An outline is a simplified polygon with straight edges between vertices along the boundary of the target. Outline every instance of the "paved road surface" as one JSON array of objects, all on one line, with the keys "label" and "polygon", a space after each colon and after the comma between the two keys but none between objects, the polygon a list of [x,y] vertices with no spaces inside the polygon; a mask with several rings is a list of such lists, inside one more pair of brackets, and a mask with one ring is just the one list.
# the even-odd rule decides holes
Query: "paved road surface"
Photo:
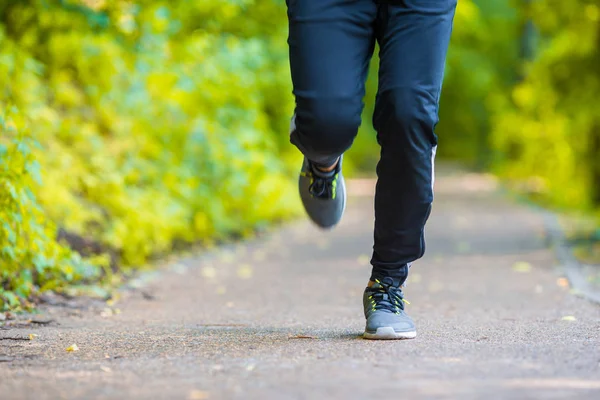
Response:
[{"label": "paved road surface", "polygon": [[[434,211],[427,230],[428,254],[414,265],[406,295],[411,304],[407,309],[417,322],[418,338],[412,341],[374,342],[359,338],[363,328],[361,297],[369,273],[368,256],[371,248],[373,215],[370,182],[355,182],[350,189],[353,194],[344,222],[332,233],[322,233],[303,221],[246,244],[222,249],[173,265],[145,289],[145,298],[139,291],[127,294],[109,310],[83,311],[55,307],[45,311],[57,322],[46,326],[0,330],[0,399],[369,399],[600,399],[600,308],[569,294],[552,253],[544,244],[542,220],[534,212],[508,200],[495,190],[493,181],[483,177],[447,171],[438,176]],[[32,341],[1,340],[8,337],[27,337],[31,332],[39,335]],[[77,343],[79,352],[65,352],[65,348]]]}]

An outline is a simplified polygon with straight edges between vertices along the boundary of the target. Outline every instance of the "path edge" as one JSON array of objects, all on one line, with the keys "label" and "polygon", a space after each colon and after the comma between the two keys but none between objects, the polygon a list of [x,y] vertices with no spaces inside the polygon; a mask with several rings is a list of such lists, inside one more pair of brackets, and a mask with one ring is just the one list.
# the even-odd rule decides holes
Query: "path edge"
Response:
[{"label": "path edge", "polygon": [[567,242],[565,233],[557,215],[549,210],[543,209],[536,207],[542,216],[547,238],[551,247],[553,247],[557,258],[571,286],[573,294],[595,303],[600,304],[600,293],[594,290],[587,281],[582,271],[582,264],[575,256],[572,249]]}]

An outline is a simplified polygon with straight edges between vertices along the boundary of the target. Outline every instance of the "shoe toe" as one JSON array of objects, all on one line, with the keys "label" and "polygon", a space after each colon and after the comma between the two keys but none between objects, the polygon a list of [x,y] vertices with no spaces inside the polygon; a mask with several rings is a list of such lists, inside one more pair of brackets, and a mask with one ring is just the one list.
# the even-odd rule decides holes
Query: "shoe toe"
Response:
[{"label": "shoe toe", "polygon": [[320,227],[325,229],[334,227],[341,219],[345,208],[346,196],[344,180],[340,176],[337,196],[333,199],[326,199],[316,198],[311,195],[309,191],[310,182],[308,178],[300,177],[299,185],[301,198],[305,209],[308,215],[313,222]]}]

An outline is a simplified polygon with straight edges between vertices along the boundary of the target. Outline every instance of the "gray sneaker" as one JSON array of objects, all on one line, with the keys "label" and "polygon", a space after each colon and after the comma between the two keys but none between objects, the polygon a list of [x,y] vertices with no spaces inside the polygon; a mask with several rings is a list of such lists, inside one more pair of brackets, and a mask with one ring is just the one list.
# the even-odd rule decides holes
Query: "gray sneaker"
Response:
[{"label": "gray sneaker", "polygon": [[305,210],[313,222],[320,227],[325,229],[334,227],[340,220],[344,212],[346,204],[346,192],[345,185],[342,173],[342,158],[341,156],[336,167],[332,172],[324,172],[319,170],[305,157],[299,179],[299,188],[300,194]]},{"label": "gray sneaker", "polygon": [[377,279],[373,287],[366,287],[363,298],[364,312],[367,320],[365,331],[363,337],[366,339],[411,339],[416,337],[416,330],[413,320],[404,312],[404,304],[403,293],[399,287],[395,287],[391,278],[386,278],[381,281]]}]

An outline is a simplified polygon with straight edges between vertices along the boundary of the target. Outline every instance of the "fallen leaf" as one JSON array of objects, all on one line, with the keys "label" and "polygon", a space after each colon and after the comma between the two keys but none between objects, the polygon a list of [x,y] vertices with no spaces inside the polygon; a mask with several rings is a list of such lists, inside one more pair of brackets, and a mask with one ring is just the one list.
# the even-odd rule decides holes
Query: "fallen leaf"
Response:
[{"label": "fallen leaf", "polygon": [[229,252],[225,252],[221,254],[219,258],[222,263],[230,263],[234,261],[235,260],[235,256]]},{"label": "fallen leaf", "polygon": [[46,325],[50,324],[55,321],[52,319],[48,319],[50,320],[31,320],[30,322],[33,324],[42,325]]},{"label": "fallen leaf", "polygon": [[72,345],[67,348],[66,349],[67,352],[75,352],[79,351],[79,346],[78,348],[77,344],[74,344]]},{"label": "fallen leaf", "polygon": [[364,266],[368,266],[370,262],[370,258],[368,255],[364,254],[361,254],[357,259],[358,264]]},{"label": "fallen leaf", "polygon": [[576,317],[572,316],[566,316],[562,317],[562,320],[565,321],[575,321],[577,320]]},{"label": "fallen leaf", "polygon": [[216,269],[211,265],[206,265],[208,266],[203,267],[201,271],[203,277],[210,279],[216,277],[217,273]]},{"label": "fallen leaf", "polygon": [[189,395],[188,398],[190,400],[204,400],[210,398],[207,396],[209,396],[208,392],[203,391],[199,390],[192,390]]},{"label": "fallen leaf", "polygon": [[531,271],[532,267],[532,265],[530,263],[521,261],[514,264],[513,263],[512,269],[517,272],[523,273],[527,273]]},{"label": "fallen leaf", "polygon": [[37,337],[39,336],[36,334],[29,334],[29,339],[30,341],[33,340]]},{"label": "fallen leaf", "polygon": [[317,337],[308,335],[303,335],[299,334],[295,336],[290,336],[289,339],[318,339]]},{"label": "fallen leaf", "polygon": [[217,289],[217,294],[222,295],[226,293],[226,287],[224,286],[219,286]]},{"label": "fallen leaf", "polygon": [[444,357],[440,359],[442,360],[441,361],[448,363],[459,363],[463,361],[459,358],[455,357]]},{"label": "fallen leaf", "polygon": [[251,266],[247,264],[242,264],[244,265],[240,265],[237,271],[238,278],[239,277],[243,279],[248,279],[252,277],[253,273],[252,267]]},{"label": "fallen leaf", "polygon": [[557,279],[557,285],[560,287],[567,288],[569,286],[569,282],[567,278],[562,277]]}]

